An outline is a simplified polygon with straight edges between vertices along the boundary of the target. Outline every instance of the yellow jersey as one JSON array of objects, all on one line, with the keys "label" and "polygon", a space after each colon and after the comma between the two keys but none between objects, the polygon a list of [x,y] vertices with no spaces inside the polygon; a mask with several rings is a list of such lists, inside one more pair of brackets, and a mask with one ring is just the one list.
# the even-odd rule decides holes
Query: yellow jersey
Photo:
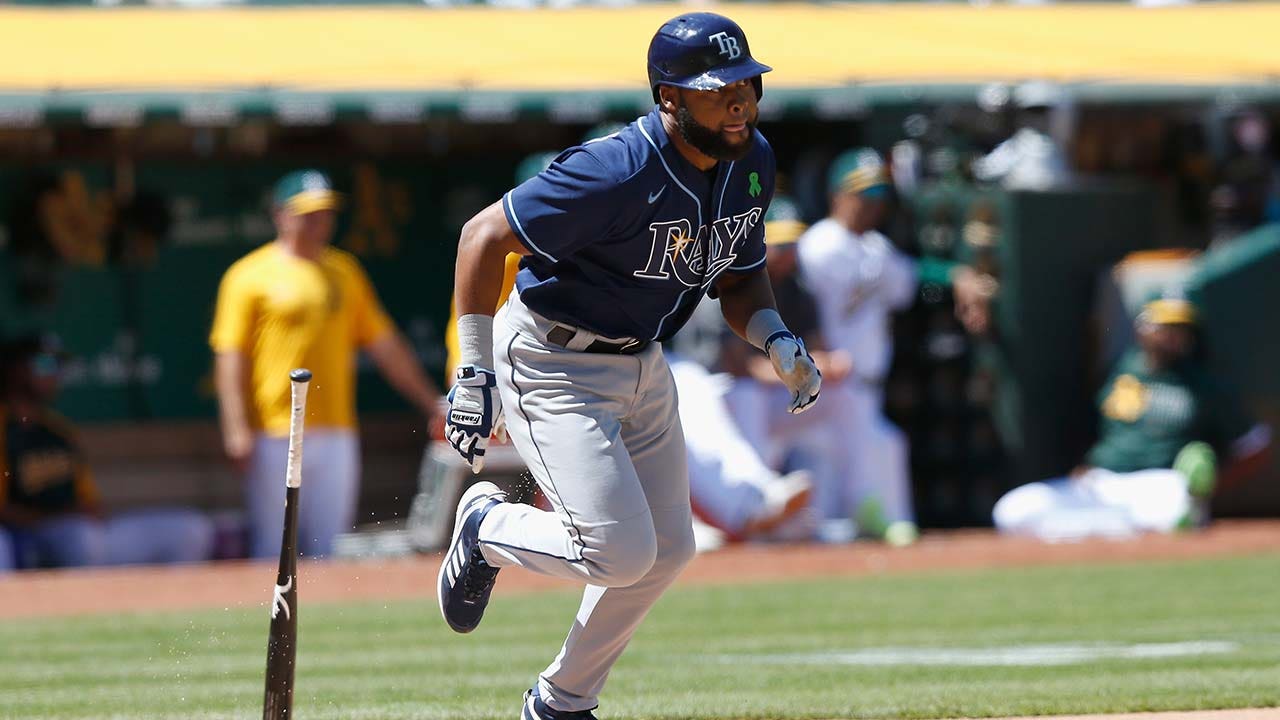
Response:
[{"label": "yellow jersey", "polygon": [[328,246],[317,261],[297,257],[274,241],[242,257],[226,271],[219,288],[210,344],[215,353],[239,351],[247,358],[249,369],[247,412],[251,428],[275,436],[287,436],[290,422],[290,370],[302,366],[312,371],[314,378],[308,389],[307,427],[355,428],[355,381],[357,349],[375,343],[394,329],[362,267],[353,255]]}]

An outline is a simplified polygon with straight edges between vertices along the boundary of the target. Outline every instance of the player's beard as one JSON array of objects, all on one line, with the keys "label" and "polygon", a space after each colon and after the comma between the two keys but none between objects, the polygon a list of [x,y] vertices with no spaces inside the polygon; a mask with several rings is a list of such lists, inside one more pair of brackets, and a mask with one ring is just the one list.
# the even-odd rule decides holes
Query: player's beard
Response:
[{"label": "player's beard", "polygon": [[746,141],[740,144],[732,144],[726,140],[721,131],[704,126],[697,122],[687,107],[680,107],[676,113],[678,128],[683,139],[702,154],[720,161],[736,161],[746,156],[753,146],[756,119],[746,121],[748,136]]}]

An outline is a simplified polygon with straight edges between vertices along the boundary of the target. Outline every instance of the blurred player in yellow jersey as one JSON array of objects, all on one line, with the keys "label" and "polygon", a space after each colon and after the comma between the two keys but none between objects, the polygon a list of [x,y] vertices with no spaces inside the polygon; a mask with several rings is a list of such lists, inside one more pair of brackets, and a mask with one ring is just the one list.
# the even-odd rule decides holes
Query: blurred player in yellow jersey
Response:
[{"label": "blurred player in yellow jersey", "polygon": [[275,186],[272,211],[278,238],[233,263],[221,281],[211,337],[225,453],[245,479],[250,529],[250,556],[260,558],[278,555],[281,540],[280,509],[284,503],[284,483],[290,416],[290,368],[305,367],[314,373],[308,400],[306,448],[303,470],[307,485],[299,510],[299,550],[312,558],[330,554],[335,536],[352,528],[358,492],[360,463],[355,411],[356,350],[364,350],[387,380],[428,420],[435,413],[439,394],[379,303],[375,292],[356,257],[330,246],[340,199],[323,172],[308,170],[289,174]]}]

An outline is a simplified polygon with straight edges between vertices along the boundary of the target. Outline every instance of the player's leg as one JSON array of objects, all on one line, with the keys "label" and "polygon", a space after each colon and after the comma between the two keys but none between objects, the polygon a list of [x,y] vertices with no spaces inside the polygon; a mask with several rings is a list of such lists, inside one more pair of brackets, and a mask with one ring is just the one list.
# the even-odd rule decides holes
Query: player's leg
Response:
[{"label": "player's leg", "polygon": [[996,504],[993,510],[993,518],[996,528],[1001,532],[1033,536],[1047,540],[1063,541],[1095,536],[1122,536],[1133,533],[1134,528],[1126,510],[1106,503],[1093,489],[1113,473],[1104,469],[1094,468],[1081,476],[1027,484],[1009,491]]},{"label": "player's leg", "polygon": [[[761,455],[770,467],[806,471],[811,487],[809,505],[820,520],[846,520],[850,515],[849,470],[853,463],[851,456],[848,382],[824,383],[821,401],[802,414],[794,415],[785,411],[790,395],[783,385],[766,385],[750,379],[736,381],[725,403],[730,407],[735,424],[757,426],[757,436],[745,435],[753,446],[760,448]],[[744,415],[753,419],[744,421]]]},{"label": "player's leg", "polygon": [[[312,558],[326,557],[332,554],[334,541],[337,535],[351,531],[354,525],[360,478],[359,440],[354,430],[325,429],[307,433],[304,440],[302,479],[300,494],[298,538],[300,554]],[[283,474],[278,483],[283,486]]]},{"label": "player's leg", "polygon": [[[729,392],[724,395],[724,402],[739,433],[747,443],[756,449],[766,464],[774,466],[777,459],[770,425],[775,407],[771,404],[776,399],[775,388],[746,377],[736,377],[732,379]],[[676,374],[677,384],[681,380]],[[677,370],[673,363],[673,373]]]},{"label": "player's leg", "polygon": [[73,514],[50,519],[41,523],[30,531],[41,564],[56,567],[82,567],[103,565],[106,560],[105,524],[98,520],[85,515]]},{"label": "player's leg", "polygon": [[1109,473],[1092,484],[1092,490],[1101,501],[1113,507],[1123,508],[1130,518],[1135,529],[1144,531],[1167,532],[1176,529],[1192,508],[1192,498],[1188,490],[1186,477],[1178,471],[1169,469],[1153,469],[1129,473]]},{"label": "player's leg", "polygon": [[571,711],[592,709],[613,665],[651,607],[695,554],[685,461],[684,435],[677,412],[675,386],[660,354],[653,348],[640,356],[643,362],[640,396],[636,408],[623,426],[623,438],[643,487],[644,499],[651,513],[657,542],[657,556],[649,571],[636,582],[622,587],[588,587],[574,624],[559,655],[540,677],[538,687],[541,698],[554,708]]},{"label": "player's leg", "polygon": [[282,511],[285,501],[285,491],[284,482],[288,450],[288,437],[270,437],[260,433],[255,436],[254,444],[244,482],[245,500],[248,519],[249,545],[249,557],[257,559],[278,559],[282,537]]},{"label": "player's leg", "polygon": [[692,502],[699,514],[715,526],[731,534],[740,535],[756,517],[765,511],[767,486],[779,480],[778,474],[766,467],[753,446],[741,436],[726,407],[724,396],[709,373],[697,363],[669,358],[671,371],[678,391],[680,420],[683,427],[699,429],[685,435]]},{"label": "player's leg", "polygon": [[1052,511],[1078,504],[1069,490],[1069,479],[1060,478],[1055,480],[1028,483],[1012,489],[1001,496],[993,508],[993,522],[997,530],[1004,533],[1034,535],[1039,520]]},{"label": "player's leg", "polygon": [[211,558],[214,534],[213,522],[201,512],[183,508],[158,508],[142,511],[125,513],[106,521],[107,564],[177,563],[200,562]]},{"label": "player's leg", "polygon": [[639,376],[639,361],[634,356],[594,355],[563,350],[512,330],[502,321],[494,323],[499,345],[495,354],[499,386],[511,439],[553,507],[552,513],[523,504],[503,503],[488,511],[478,531],[485,562],[496,567],[516,565],[549,575],[600,585],[631,585],[651,568],[656,550],[653,523],[636,471],[622,439],[621,417],[629,412]]},{"label": "player's leg", "polygon": [[857,435],[856,456],[850,458],[853,469],[851,490],[860,532],[883,538],[894,544],[904,544],[914,541],[917,535],[913,508],[908,446],[904,434],[882,414],[883,394],[876,389],[864,386],[855,390],[863,407],[859,414],[863,422]]},{"label": "player's leg", "polygon": [[14,570],[17,565],[16,551],[14,543],[10,534],[4,527],[0,526],[0,574]]}]

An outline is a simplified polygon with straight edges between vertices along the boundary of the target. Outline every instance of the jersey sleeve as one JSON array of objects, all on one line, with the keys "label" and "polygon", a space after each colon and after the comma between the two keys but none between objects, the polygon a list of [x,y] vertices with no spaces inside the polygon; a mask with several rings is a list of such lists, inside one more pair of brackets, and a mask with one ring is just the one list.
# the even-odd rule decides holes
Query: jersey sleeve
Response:
[{"label": "jersey sleeve", "polygon": [[617,205],[619,185],[610,169],[591,153],[580,148],[575,148],[558,157],[549,167],[507,193],[502,200],[503,209],[509,224],[519,240],[528,250],[547,262],[555,262],[608,235],[619,212]]},{"label": "jersey sleeve", "polygon": [[914,301],[919,284],[920,274],[918,266],[918,261],[893,247],[892,243],[886,240],[890,245],[890,250],[885,269],[884,284],[886,299],[890,307],[896,310],[900,310],[908,306]]},{"label": "jersey sleeve", "polygon": [[368,276],[356,261],[352,260],[350,266],[353,288],[353,303],[354,338],[360,347],[366,347],[380,340],[393,330],[394,325],[384,309]]},{"label": "jersey sleeve", "polygon": [[213,352],[247,351],[253,324],[254,305],[253,296],[253,289],[241,266],[233,265],[224,275],[218,290],[215,312],[209,342]]},{"label": "jersey sleeve", "polygon": [[[804,285],[808,289],[821,317],[824,311],[830,313],[833,308],[843,307],[853,291],[853,281],[850,270],[845,263],[834,262],[832,253],[833,243],[823,233],[824,229],[816,225],[800,238],[797,251],[798,269]],[[833,342],[833,338],[827,338],[829,342]]]},{"label": "jersey sleeve", "polygon": [[[748,272],[765,267],[765,217],[771,204],[775,189],[776,162],[772,149],[766,146],[767,152],[764,177],[759,179],[762,191],[760,198],[763,202],[760,206],[760,215],[755,225],[744,240],[742,248],[738,250],[736,259],[726,272]],[[748,174],[749,188],[754,184]]]}]

